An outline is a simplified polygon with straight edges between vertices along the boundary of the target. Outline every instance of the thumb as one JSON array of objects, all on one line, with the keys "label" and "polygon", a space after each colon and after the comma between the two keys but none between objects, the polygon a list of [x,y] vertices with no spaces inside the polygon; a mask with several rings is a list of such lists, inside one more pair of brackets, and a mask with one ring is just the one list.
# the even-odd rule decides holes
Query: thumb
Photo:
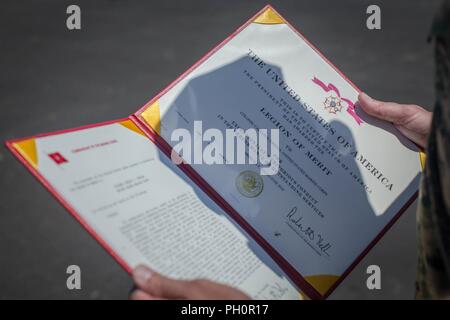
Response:
[{"label": "thumb", "polygon": [[411,115],[411,108],[407,105],[401,105],[396,103],[390,102],[384,102],[376,100],[372,98],[363,92],[358,95],[358,104],[365,112],[374,117],[383,120],[395,123],[396,124],[402,124],[406,122]]},{"label": "thumb", "polygon": [[176,299],[185,298],[189,290],[189,281],[176,280],[168,278],[157,273],[145,266],[140,265],[134,270],[132,275],[134,281],[138,288],[147,294],[154,297],[161,298],[172,299]]}]

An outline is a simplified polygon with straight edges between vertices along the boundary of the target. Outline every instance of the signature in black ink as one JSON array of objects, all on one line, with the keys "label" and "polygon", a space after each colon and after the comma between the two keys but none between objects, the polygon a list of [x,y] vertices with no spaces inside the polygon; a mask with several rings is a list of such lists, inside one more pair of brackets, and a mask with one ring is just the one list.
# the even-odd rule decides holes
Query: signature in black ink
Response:
[{"label": "signature in black ink", "polygon": [[314,245],[316,247],[315,249],[328,256],[330,256],[329,252],[332,246],[323,236],[310,226],[305,225],[303,221],[303,217],[298,211],[298,207],[293,207],[286,216],[288,223],[294,226],[299,233],[304,235],[308,239],[312,242],[310,245]]}]

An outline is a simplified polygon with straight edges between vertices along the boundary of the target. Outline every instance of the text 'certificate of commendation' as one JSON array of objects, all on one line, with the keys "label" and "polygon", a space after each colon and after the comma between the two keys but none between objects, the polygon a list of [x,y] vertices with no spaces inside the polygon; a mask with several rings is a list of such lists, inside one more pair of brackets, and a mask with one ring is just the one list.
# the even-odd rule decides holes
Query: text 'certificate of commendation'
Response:
[{"label": "text 'certificate of commendation'", "polygon": [[[237,213],[245,226],[291,277],[294,282],[311,297],[326,297],[343,277],[414,198],[417,193],[422,166],[418,148],[399,133],[391,124],[377,120],[365,114],[355,106],[359,91],[299,33],[270,7],[266,7],[160,94],[153,99],[136,114],[137,121],[158,135],[160,141],[172,148],[171,133],[180,127],[190,131],[194,137],[201,134],[194,126],[194,121],[202,121],[202,131],[213,128],[223,131],[232,128],[279,129],[279,169],[276,175],[259,175],[260,169],[257,165],[242,164],[218,165],[192,164],[191,168],[232,212]],[[242,176],[253,179],[253,188],[246,188]]]}]

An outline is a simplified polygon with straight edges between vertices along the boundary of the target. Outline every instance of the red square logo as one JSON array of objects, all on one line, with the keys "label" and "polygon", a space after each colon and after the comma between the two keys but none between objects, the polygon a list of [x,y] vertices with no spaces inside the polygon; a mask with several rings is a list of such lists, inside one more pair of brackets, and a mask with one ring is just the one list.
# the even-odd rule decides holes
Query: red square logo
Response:
[{"label": "red square logo", "polygon": [[55,162],[55,163],[59,165],[68,162],[68,160],[62,156],[59,152],[54,152],[56,153],[51,153],[47,155]]}]

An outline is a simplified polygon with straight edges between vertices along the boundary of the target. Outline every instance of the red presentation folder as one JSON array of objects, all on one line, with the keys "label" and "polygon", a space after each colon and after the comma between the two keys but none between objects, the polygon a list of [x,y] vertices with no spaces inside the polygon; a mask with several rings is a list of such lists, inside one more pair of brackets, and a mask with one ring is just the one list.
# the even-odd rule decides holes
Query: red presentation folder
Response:
[{"label": "red presentation folder", "polygon": [[[280,16],[272,7],[268,5],[258,12],[223,41],[215,47],[162,91],[148,102],[134,114],[124,119],[117,120],[85,126],[77,128],[48,133],[26,138],[7,141],[6,144],[9,149],[26,167],[85,228],[117,261],[127,272],[131,272],[131,268],[125,262],[93,229],[58,193],[15,147],[16,143],[32,138],[58,134],[130,120],[161,150],[170,158],[172,149],[168,142],[164,140],[152,126],[143,118],[142,113],[147,110],[167,92],[180,81],[188,75],[234,37],[242,30],[260,16],[266,14],[268,10]],[[263,248],[283,270],[302,292],[312,299],[323,299],[328,297],[333,291],[389,229],[401,215],[416,199],[418,192],[411,197],[378,235],[346,270],[339,279],[324,292],[320,292],[313,286],[279,253],[236,211],[213,188],[188,164],[183,163],[178,165],[184,173],[207,194]],[[293,30],[324,60],[331,66],[350,84],[358,91],[360,91],[351,81],[320,53],[305,37],[283,18],[286,24]]]}]

